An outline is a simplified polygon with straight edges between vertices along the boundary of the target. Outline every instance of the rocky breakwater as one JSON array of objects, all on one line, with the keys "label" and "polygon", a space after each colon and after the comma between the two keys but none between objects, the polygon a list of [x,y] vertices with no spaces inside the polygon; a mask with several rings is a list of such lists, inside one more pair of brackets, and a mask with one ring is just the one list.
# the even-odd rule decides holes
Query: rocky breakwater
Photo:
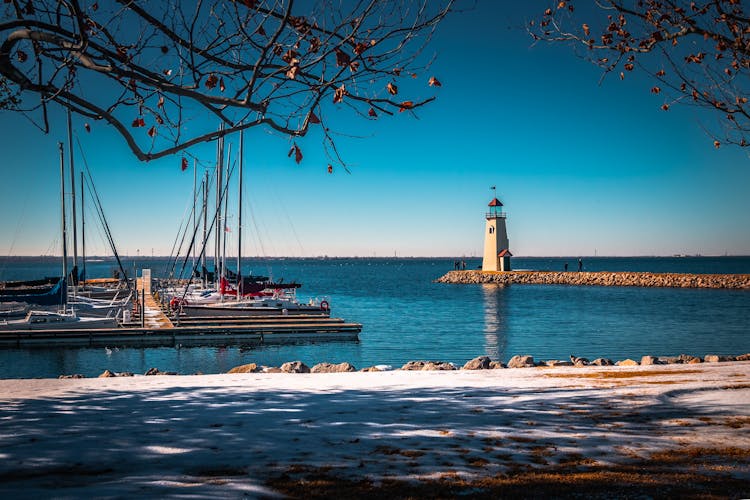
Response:
[{"label": "rocky breakwater", "polygon": [[628,272],[561,272],[539,271],[484,272],[476,270],[451,271],[436,280],[437,283],[460,284],[496,284],[500,285],[521,284],[552,284],[596,286],[626,286],[649,287],[699,288],[732,289],[750,289],[750,274],[692,274],[670,273]]}]

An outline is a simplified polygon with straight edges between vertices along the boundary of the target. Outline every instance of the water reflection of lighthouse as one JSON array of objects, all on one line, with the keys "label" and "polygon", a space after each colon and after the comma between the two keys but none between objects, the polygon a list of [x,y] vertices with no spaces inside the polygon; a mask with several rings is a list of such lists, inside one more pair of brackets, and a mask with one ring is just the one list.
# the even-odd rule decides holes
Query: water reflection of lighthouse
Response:
[{"label": "water reflection of lighthouse", "polygon": [[501,360],[505,358],[505,353],[507,345],[507,291],[502,285],[492,284],[482,284],[482,291],[484,310],[484,322],[485,354],[494,360]]}]

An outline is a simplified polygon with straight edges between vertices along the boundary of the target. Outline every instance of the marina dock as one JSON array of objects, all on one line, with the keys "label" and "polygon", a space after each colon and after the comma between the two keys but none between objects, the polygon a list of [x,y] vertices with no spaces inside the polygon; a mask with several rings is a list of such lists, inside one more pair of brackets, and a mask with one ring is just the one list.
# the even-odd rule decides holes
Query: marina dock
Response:
[{"label": "marina dock", "polygon": [[322,317],[311,317],[302,319],[298,316],[262,318],[233,318],[229,321],[225,318],[215,318],[199,320],[192,318],[170,328],[148,327],[130,327],[90,330],[39,330],[5,331],[0,332],[0,347],[27,347],[31,346],[44,347],[56,346],[101,347],[127,346],[148,347],[164,346],[179,347],[215,345],[251,345],[270,344],[308,340],[357,340],[363,325],[356,323],[348,323],[341,319]]},{"label": "marina dock", "polygon": [[357,340],[362,327],[360,323],[351,323],[341,319],[318,314],[268,315],[253,314],[229,316],[217,315],[190,316],[173,312],[158,302],[152,293],[150,272],[144,269],[143,277],[137,279],[138,303],[137,311],[128,322],[116,328],[96,329],[29,329],[0,331],[0,347],[67,347],[104,347],[127,346],[146,347],[169,346],[173,347],[271,344],[307,340]]}]

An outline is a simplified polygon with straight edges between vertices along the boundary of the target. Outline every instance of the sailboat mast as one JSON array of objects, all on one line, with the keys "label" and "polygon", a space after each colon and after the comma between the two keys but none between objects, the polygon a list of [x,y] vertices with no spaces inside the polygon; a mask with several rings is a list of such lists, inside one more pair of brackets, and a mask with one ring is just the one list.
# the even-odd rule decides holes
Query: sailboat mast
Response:
[{"label": "sailboat mast", "polygon": [[230,170],[229,166],[231,159],[231,142],[228,147],[225,176],[225,185],[223,189],[223,210],[222,233],[222,277],[226,276],[226,258],[227,244],[226,246],[228,216],[229,192],[228,188],[230,180]]},{"label": "sailboat mast", "polygon": [[[217,142],[218,149],[216,171],[216,202],[215,206],[216,212],[216,217],[219,223],[220,223],[221,207],[221,193],[223,185],[223,138],[220,138]],[[221,238],[220,240],[221,234],[219,230],[220,225],[216,223],[215,232],[214,267],[214,280],[217,285],[220,274],[220,258],[221,254],[220,250]]]},{"label": "sailboat mast", "polygon": [[207,170],[204,174],[203,189],[203,237],[202,239],[204,247],[203,251],[201,253],[201,266],[202,283],[204,287],[207,287],[206,264],[206,255],[205,246],[207,242],[207,222],[208,200],[209,189],[208,182],[208,173]]},{"label": "sailboat mast", "polygon": [[68,108],[67,113],[68,141],[69,153],[70,175],[71,191],[72,209],[71,213],[73,233],[72,245],[74,258],[73,263],[73,272],[77,275],[74,275],[72,282],[74,294],[77,286],[78,276],[77,278],[78,266],[77,241],[77,227],[76,204],[75,184],[76,184],[74,164],[74,155],[72,137],[72,121],[70,108]]},{"label": "sailboat mast", "polygon": [[85,238],[85,220],[84,197],[84,173],[83,170],[80,174],[81,184],[81,238],[82,260],[82,274],[84,281],[86,278],[86,261]]},{"label": "sailboat mast", "polygon": [[[193,202],[192,219],[192,223],[193,235],[197,234],[197,224],[198,226],[196,209],[197,201],[197,162],[195,158],[193,164],[194,162],[193,191]],[[193,268],[195,268],[195,259],[196,261],[195,246],[197,245],[193,245],[192,260]]]},{"label": "sailboat mast", "polygon": [[237,301],[241,299],[243,291],[242,282],[243,284],[241,269],[242,239],[242,200],[243,178],[243,165],[244,143],[244,130],[240,131],[239,154],[238,192],[238,210],[237,237],[237,242],[238,246],[237,251],[237,282],[236,286],[237,292]]},{"label": "sailboat mast", "polygon": [[[67,261],[67,239],[66,220],[65,197],[65,182],[64,149],[63,143],[59,141],[58,145],[59,149],[60,161],[61,198],[61,217],[62,239],[62,251],[63,255],[62,264],[63,278],[66,283],[68,278]],[[63,305],[67,303],[67,294],[63,292]]]}]

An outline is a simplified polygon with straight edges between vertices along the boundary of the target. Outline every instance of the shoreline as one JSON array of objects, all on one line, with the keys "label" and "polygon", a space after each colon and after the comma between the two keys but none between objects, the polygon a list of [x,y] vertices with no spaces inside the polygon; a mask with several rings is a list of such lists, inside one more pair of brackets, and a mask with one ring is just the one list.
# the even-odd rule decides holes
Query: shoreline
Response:
[{"label": "shoreline", "polygon": [[560,285],[591,286],[620,286],[721,289],[750,289],[750,274],[705,274],[671,273],[587,271],[578,272],[572,271],[565,272],[547,271],[508,271],[452,270],[435,280],[436,283],[453,284],[494,284],[507,286],[513,284]]},{"label": "shoreline", "polygon": [[[384,364],[369,366],[358,369],[349,362],[334,363],[320,362],[311,367],[300,361],[285,362],[279,366],[269,366],[250,363],[236,366],[223,373],[207,374],[199,372],[191,374],[182,374],[170,371],[163,371],[155,367],[150,368],[143,374],[136,374],[132,372],[116,372],[106,369],[98,376],[85,376],[81,374],[61,374],[56,379],[81,379],[152,376],[162,375],[173,376],[194,376],[254,373],[261,374],[313,374],[412,371],[466,371],[499,370],[526,368],[552,368],[571,367],[580,368],[691,365],[750,361],[750,352],[738,355],[708,354],[702,357],[685,354],[674,356],[662,356],[644,355],[638,360],[627,358],[615,361],[607,357],[592,358],[578,357],[571,355],[568,360],[549,359],[536,361],[532,355],[514,355],[506,363],[492,359],[488,356],[484,355],[473,358],[460,365],[450,362],[430,360],[410,360],[400,367]],[[54,378],[0,378],[0,383],[4,380],[54,380]]]},{"label": "shoreline", "polygon": [[507,495],[573,497],[589,494],[612,496],[741,496],[750,486],[750,361],[652,366],[603,366],[489,370],[424,371],[397,370],[375,373],[276,374],[264,373],[61,380],[49,379],[0,380],[0,417],[4,421],[0,441],[0,493],[33,497],[113,497],[190,495],[217,498],[290,496],[294,498],[355,497],[495,497]]}]

